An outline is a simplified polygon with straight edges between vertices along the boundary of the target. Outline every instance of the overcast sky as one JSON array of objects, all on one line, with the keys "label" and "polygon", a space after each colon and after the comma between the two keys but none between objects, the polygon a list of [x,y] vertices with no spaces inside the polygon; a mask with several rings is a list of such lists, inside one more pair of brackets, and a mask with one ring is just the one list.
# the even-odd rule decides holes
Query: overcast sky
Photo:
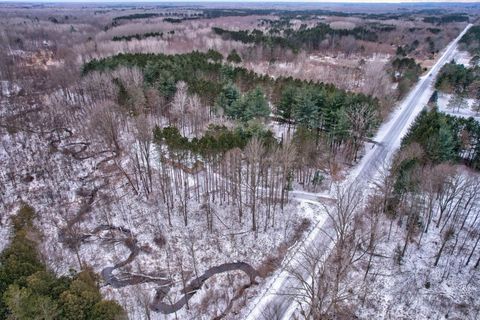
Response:
[{"label": "overcast sky", "polygon": [[276,2],[305,3],[355,3],[475,3],[480,0],[460,0],[456,1],[444,0],[424,0],[420,1],[416,0],[344,0],[324,0],[320,1],[314,0],[304,0],[300,1],[284,0],[232,0],[228,1],[220,0],[209,0],[205,1],[191,0],[170,0],[166,1],[150,0],[78,0],[0,0],[0,3],[5,2],[21,2],[64,3],[83,3],[87,2],[92,3],[116,3],[120,2],[124,3],[126,2],[137,3],[174,3],[197,2],[216,2],[233,3],[237,2],[241,3],[250,2],[259,3],[270,2],[268,3]]}]

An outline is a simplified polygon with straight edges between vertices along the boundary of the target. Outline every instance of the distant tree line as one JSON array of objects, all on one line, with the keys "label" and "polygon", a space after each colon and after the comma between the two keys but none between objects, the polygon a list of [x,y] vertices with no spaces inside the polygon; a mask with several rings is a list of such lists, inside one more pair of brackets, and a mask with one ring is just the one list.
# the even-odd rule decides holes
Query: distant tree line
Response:
[{"label": "distant tree line", "polygon": [[184,18],[164,18],[163,20],[164,22],[175,23],[180,23],[188,19]]},{"label": "distant tree line", "polygon": [[394,31],[396,30],[396,26],[394,25],[378,23],[369,23],[367,24],[368,28],[372,29],[376,31],[383,32],[389,32]]},{"label": "distant tree line", "polygon": [[[468,17],[465,13],[455,14],[443,14],[443,11],[433,10],[414,10],[402,13],[378,13],[348,12],[319,9],[308,10],[256,9],[243,9],[238,8],[234,9],[224,9],[213,8],[209,9],[202,9],[201,12],[187,14],[180,11],[171,12],[143,13],[137,13],[115,17],[112,21],[142,19],[166,16],[174,16],[170,22],[175,23],[187,20],[204,19],[211,19],[223,17],[259,15],[276,15],[281,17],[281,20],[288,21],[292,19],[307,20],[322,15],[345,17],[349,16],[376,20],[396,20],[404,18],[411,18],[411,16],[416,14],[421,15],[429,14],[429,16],[422,18],[424,22],[439,24],[454,22],[461,22],[468,21]],[[387,27],[390,31],[392,27]],[[273,22],[278,20],[269,20]],[[178,16],[182,18],[174,18]]]},{"label": "distant tree line", "polygon": [[479,56],[480,54],[480,25],[475,25],[470,28],[460,40],[460,44],[474,56]]},{"label": "distant tree line", "polygon": [[283,30],[283,35],[269,35],[260,30],[256,29],[250,31],[248,30],[233,31],[227,30],[217,27],[212,28],[213,31],[224,38],[242,42],[243,43],[253,43],[272,47],[279,46],[277,47],[288,48],[297,51],[301,49],[315,50],[319,49],[321,42],[328,37],[326,36],[335,37],[353,36],[355,39],[369,41],[377,41],[378,37],[376,32],[367,29],[363,27],[356,27],[352,29],[342,29],[338,30],[332,29],[328,24],[320,23],[314,27],[309,28],[304,24],[297,30],[289,28]]},{"label": "distant tree line", "polygon": [[285,30],[285,33],[288,38],[293,40],[297,39],[297,45],[300,46],[305,43],[307,47],[317,49],[318,44],[324,39],[325,39],[327,35],[341,37],[348,36],[352,36],[358,40],[370,41],[374,42],[378,40],[377,33],[366,28],[362,27],[356,27],[352,29],[333,29],[327,24],[320,23],[316,26],[308,29],[305,25],[296,31],[292,29]]},{"label": "distant tree line", "polygon": [[213,27],[212,29],[216,34],[221,36],[226,39],[230,40],[239,41],[246,44],[251,43],[259,44],[271,47],[278,46],[283,48],[287,48],[291,49],[295,51],[299,49],[294,43],[290,41],[286,38],[279,36],[275,36],[265,35],[262,30],[255,29],[251,31],[247,30],[233,31],[227,30],[217,27]]},{"label": "distant tree line", "polygon": [[161,16],[161,14],[157,13],[137,13],[133,14],[115,17],[113,18],[113,22],[117,22],[120,20],[133,20],[140,19],[153,18]]},{"label": "distant tree line", "polygon": [[138,34],[130,35],[114,36],[112,39],[112,41],[130,41],[134,39],[139,40],[152,37],[163,37],[164,33],[162,32],[148,32],[150,33]]},{"label": "distant tree line", "polygon": [[469,17],[465,14],[446,14],[448,15],[434,16],[428,16],[423,18],[423,21],[428,23],[437,24],[443,24],[455,22],[465,22],[469,21]]}]

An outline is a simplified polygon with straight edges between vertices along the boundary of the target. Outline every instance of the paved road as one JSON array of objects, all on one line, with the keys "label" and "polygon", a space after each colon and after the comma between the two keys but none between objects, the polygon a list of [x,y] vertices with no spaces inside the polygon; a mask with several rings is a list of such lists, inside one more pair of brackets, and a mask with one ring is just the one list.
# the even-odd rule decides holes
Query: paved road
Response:
[{"label": "paved road", "polygon": [[[406,132],[408,128],[428,100],[432,92],[432,85],[441,67],[452,59],[459,40],[472,25],[468,25],[458,37],[447,46],[442,55],[428,73],[422,77],[410,93],[402,102],[390,120],[381,127],[375,139],[376,143],[365,155],[361,161],[352,171],[347,178],[345,184],[353,183],[362,184],[367,191],[369,182],[379,173],[379,169],[385,164],[389,163],[394,153],[398,148],[402,137]],[[312,247],[324,247],[323,254],[327,255],[333,244],[330,235],[326,235],[331,229],[331,219],[320,220],[315,227],[306,237],[304,241],[296,246],[284,260],[284,270],[271,279],[262,293],[247,306],[248,310],[244,318],[248,320],[274,320],[279,319],[286,320],[290,319],[296,308],[296,304],[291,297],[284,293],[291,293],[299,284],[295,278],[291,277],[286,269],[293,268],[297,270],[302,270],[302,249]],[[318,203],[319,195],[305,192],[294,192],[293,197],[313,204]],[[309,274],[305,274],[306,279]]]}]

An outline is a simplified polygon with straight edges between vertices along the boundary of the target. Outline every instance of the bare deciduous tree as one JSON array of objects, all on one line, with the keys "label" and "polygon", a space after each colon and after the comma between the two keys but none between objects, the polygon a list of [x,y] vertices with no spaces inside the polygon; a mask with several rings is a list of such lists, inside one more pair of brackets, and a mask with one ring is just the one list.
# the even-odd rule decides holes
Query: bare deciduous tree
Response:
[{"label": "bare deciduous tree", "polygon": [[251,208],[252,231],[256,232],[257,230],[256,209],[257,211],[257,194],[259,186],[259,180],[264,148],[261,142],[258,138],[252,138],[245,148],[245,153],[247,160],[247,167],[248,187],[250,195],[249,199]]}]

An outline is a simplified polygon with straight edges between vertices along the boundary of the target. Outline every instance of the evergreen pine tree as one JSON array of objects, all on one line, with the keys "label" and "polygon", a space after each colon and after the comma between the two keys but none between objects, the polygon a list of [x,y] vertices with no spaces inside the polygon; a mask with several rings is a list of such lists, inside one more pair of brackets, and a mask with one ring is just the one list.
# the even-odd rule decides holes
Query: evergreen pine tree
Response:
[{"label": "evergreen pine tree", "polygon": [[295,107],[295,102],[296,102],[295,98],[297,90],[293,87],[289,85],[282,93],[281,98],[277,106],[277,109],[278,115],[286,121],[290,121],[291,120],[293,115],[293,111]]},{"label": "evergreen pine tree", "polygon": [[248,92],[245,96],[244,103],[245,103],[244,107],[244,111],[242,116],[242,120],[246,122],[252,119],[259,118],[265,118],[269,117],[271,111],[269,107],[268,103],[262,91],[258,86],[253,90]]},{"label": "evergreen pine tree", "polygon": [[223,88],[216,100],[215,105],[217,109],[219,108],[223,109],[226,115],[232,118],[238,118],[239,116],[238,112],[237,107],[232,105],[240,98],[240,93],[237,87],[233,83],[229,82]]},{"label": "evergreen pine tree", "polygon": [[318,118],[318,109],[309,91],[304,89],[298,91],[295,97],[295,109],[293,110],[296,123],[307,128],[312,129],[316,127],[317,123],[316,119]]}]

